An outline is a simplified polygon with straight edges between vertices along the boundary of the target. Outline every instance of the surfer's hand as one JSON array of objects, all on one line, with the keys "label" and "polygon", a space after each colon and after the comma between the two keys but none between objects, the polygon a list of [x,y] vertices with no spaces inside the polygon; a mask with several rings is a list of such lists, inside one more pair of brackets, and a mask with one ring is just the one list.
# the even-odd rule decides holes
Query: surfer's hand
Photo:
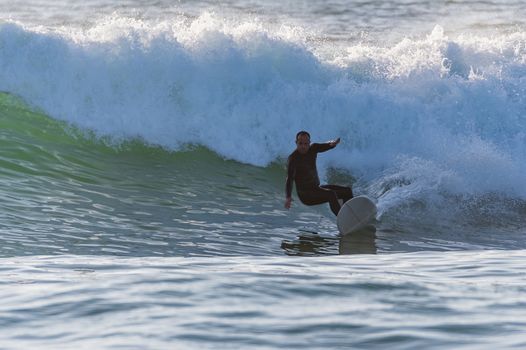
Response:
[{"label": "surfer's hand", "polygon": [[335,139],[337,140],[333,140],[329,142],[330,146],[333,147],[334,147],[340,142],[340,138]]},{"label": "surfer's hand", "polygon": [[290,209],[291,205],[292,199],[291,197],[287,197],[285,201],[284,207],[287,209]]}]

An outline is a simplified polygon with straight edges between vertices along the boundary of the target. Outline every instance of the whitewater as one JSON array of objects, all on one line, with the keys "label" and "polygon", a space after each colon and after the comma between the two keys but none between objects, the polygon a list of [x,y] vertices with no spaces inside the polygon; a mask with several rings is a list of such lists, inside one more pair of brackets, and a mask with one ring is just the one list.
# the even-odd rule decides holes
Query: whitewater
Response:
[{"label": "whitewater", "polygon": [[[279,3],[272,0],[211,2],[129,1],[120,3],[92,0],[81,3],[36,1],[0,2],[0,249],[2,292],[0,348],[258,348],[514,348],[524,346],[524,269],[526,214],[526,7],[521,2],[505,1],[409,2],[323,1]],[[329,206],[306,207],[295,196],[291,210],[284,209],[286,157],[295,149],[294,138],[299,130],[309,130],[315,143],[341,137],[338,147],[317,157],[321,181],[353,186],[354,193],[369,195],[379,206],[374,226],[357,235],[340,237]]]}]

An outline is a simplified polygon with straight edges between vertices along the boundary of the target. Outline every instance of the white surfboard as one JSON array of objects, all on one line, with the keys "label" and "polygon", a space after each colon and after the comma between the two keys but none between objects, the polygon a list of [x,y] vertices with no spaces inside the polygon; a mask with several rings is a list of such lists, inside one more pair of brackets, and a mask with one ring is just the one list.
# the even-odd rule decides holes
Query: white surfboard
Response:
[{"label": "white surfboard", "polygon": [[365,227],[375,216],[377,212],[376,205],[366,196],[361,195],[353,198],[343,204],[337,216],[337,225],[339,230],[342,235],[348,234]]}]

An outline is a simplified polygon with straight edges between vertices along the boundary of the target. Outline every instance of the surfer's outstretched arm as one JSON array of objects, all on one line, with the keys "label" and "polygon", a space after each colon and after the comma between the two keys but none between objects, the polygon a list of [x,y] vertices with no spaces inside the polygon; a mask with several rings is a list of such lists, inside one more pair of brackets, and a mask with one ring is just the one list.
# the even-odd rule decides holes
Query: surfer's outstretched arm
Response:
[{"label": "surfer's outstretched arm", "polygon": [[337,139],[323,143],[316,143],[312,144],[312,146],[318,154],[319,153],[325,152],[336,147],[336,145],[338,145],[340,141],[340,138],[337,138]]},{"label": "surfer's outstretched arm", "polygon": [[336,139],[328,142],[331,147],[333,148],[340,143],[340,139],[339,137]]}]

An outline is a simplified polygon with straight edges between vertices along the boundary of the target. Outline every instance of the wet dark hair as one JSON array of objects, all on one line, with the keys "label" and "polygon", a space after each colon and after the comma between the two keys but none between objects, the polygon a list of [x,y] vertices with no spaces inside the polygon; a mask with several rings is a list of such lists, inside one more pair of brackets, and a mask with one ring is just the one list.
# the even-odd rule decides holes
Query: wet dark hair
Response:
[{"label": "wet dark hair", "polygon": [[299,131],[296,135],[296,142],[300,136],[305,135],[309,137],[310,140],[310,135],[307,131],[301,130],[303,131]]}]

